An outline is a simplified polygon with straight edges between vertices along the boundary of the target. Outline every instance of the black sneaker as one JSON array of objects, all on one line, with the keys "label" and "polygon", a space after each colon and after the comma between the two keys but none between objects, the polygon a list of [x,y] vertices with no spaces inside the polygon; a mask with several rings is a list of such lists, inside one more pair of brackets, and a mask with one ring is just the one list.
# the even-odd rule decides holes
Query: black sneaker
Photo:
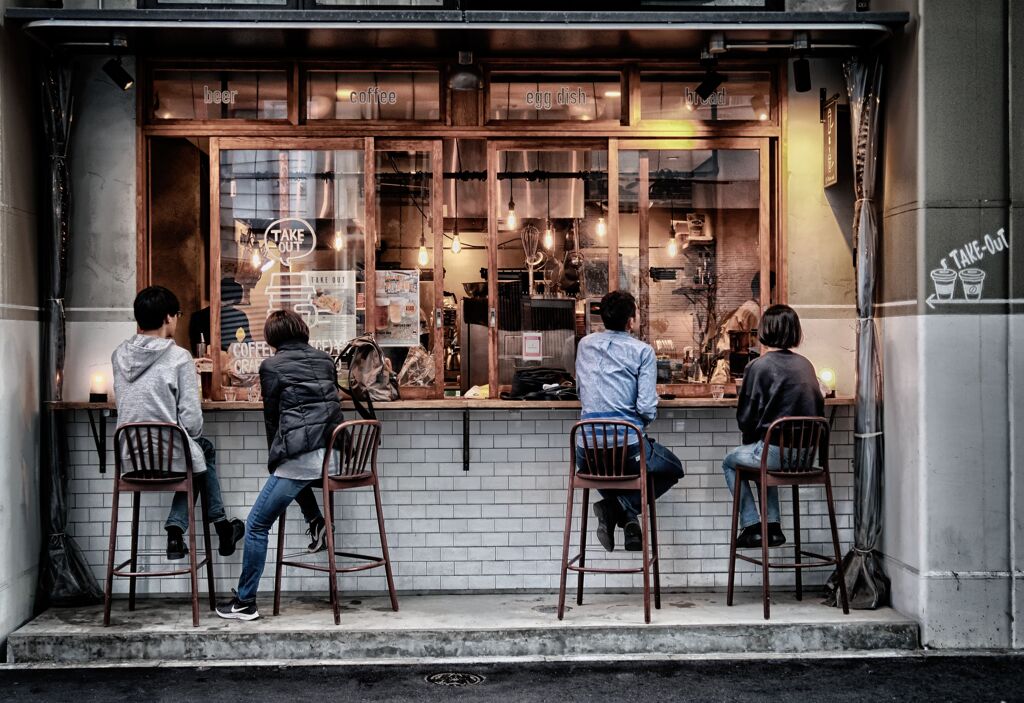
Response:
[{"label": "black sneaker", "polygon": [[617,521],[617,512],[613,503],[614,499],[604,499],[594,503],[593,507],[595,515],[598,521],[598,525],[596,532],[599,541],[607,552],[613,551],[615,544],[614,532]]},{"label": "black sneaker", "polygon": [[624,547],[626,551],[641,551],[643,544],[643,538],[641,526],[638,520],[632,519],[625,522],[624,529],[625,538]]},{"label": "black sneaker", "polygon": [[311,541],[307,548],[308,553],[316,553],[325,550],[327,547],[325,521],[323,517],[319,517],[310,522],[306,534],[310,536]]},{"label": "black sneaker", "polygon": [[230,619],[246,621],[254,620],[260,617],[255,600],[245,603],[240,601],[236,595],[228,602],[220,604],[216,607],[216,612],[218,616],[224,619]]},{"label": "black sneaker", "polygon": [[184,559],[188,552],[188,549],[184,542],[184,535],[183,531],[176,527],[166,527],[167,535],[166,558],[170,560],[179,560]]},{"label": "black sneaker", "polygon": [[231,556],[235,551],[237,543],[243,539],[245,532],[245,525],[241,520],[237,519],[230,520],[224,519],[213,523],[219,538],[219,546],[218,551],[221,556]]},{"label": "black sneaker", "polygon": [[781,528],[780,523],[770,522],[768,525],[768,531],[769,547],[777,547],[786,543],[787,539]]},{"label": "black sneaker", "polygon": [[743,528],[737,538],[736,543],[737,548],[761,548],[762,543],[761,534],[761,523],[759,522]]}]

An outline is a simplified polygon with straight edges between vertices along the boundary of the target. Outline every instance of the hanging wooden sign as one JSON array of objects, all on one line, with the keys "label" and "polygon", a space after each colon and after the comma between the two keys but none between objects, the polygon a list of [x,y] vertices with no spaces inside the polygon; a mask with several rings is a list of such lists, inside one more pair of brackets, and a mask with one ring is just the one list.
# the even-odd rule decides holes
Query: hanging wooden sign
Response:
[{"label": "hanging wooden sign", "polygon": [[822,117],[823,129],[823,181],[826,188],[835,185],[838,181],[838,150],[838,113],[839,109],[838,96],[834,96],[825,103]]}]

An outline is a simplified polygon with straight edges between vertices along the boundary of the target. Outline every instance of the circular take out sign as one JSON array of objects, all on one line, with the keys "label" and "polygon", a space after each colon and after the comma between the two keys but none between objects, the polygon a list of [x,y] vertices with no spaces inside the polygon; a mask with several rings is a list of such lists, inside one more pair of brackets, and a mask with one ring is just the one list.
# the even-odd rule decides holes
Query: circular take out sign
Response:
[{"label": "circular take out sign", "polygon": [[316,237],[315,230],[309,222],[300,218],[284,218],[273,221],[266,229],[263,236],[263,243],[269,256],[279,261],[282,265],[289,266],[292,259],[302,259],[312,254],[316,246]]}]

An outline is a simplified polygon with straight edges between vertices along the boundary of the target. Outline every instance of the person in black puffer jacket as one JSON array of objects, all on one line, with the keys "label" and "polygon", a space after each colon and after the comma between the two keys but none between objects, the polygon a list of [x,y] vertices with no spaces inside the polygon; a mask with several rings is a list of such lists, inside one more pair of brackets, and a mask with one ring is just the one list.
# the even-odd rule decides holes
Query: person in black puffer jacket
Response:
[{"label": "person in black puffer jacket", "polygon": [[268,316],[263,336],[276,354],[262,363],[260,370],[269,453],[268,470],[272,473],[249,513],[242,570],[236,595],[232,600],[217,607],[217,612],[222,618],[248,620],[259,617],[254,598],[265,566],[269,530],[292,501],[298,502],[308,525],[312,541],[308,551],[314,552],[324,548],[325,537],[324,520],[311,486],[320,480],[327,444],[333,431],[343,420],[336,382],[336,370],[331,356],[308,345],[309,329],[298,314],[290,311],[275,311]]}]

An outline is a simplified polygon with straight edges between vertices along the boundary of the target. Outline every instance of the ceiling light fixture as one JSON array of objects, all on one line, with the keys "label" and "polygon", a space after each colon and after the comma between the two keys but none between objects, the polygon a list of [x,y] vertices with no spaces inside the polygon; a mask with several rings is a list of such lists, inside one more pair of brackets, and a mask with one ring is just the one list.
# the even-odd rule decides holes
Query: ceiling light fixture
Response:
[{"label": "ceiling light fixture", "polygon": [[103,66],[102,69],[115,85],[119,87],[121,90],[126,91],[134,85],[135,81],[134,77],[123,67],[121,57],[117,56],[108,60]]},{"label": "ceiling light fixture", "polygon": [[451,73],[448,80],[448,87],[455,91],[473,91],[481,89],[483,85],[483,78],[480,70],[473,62],[473,53],[469,51],[460,51],[458,54],[458,68]]},{"label": "ceiling light fixture", "polygon": [[701,54],[701,64],[705,70],[705,75],[695,91],[702,101],[708,100],[728,77],[717,72],[717,59],[713,57],[709,51],[703,50]]}]

